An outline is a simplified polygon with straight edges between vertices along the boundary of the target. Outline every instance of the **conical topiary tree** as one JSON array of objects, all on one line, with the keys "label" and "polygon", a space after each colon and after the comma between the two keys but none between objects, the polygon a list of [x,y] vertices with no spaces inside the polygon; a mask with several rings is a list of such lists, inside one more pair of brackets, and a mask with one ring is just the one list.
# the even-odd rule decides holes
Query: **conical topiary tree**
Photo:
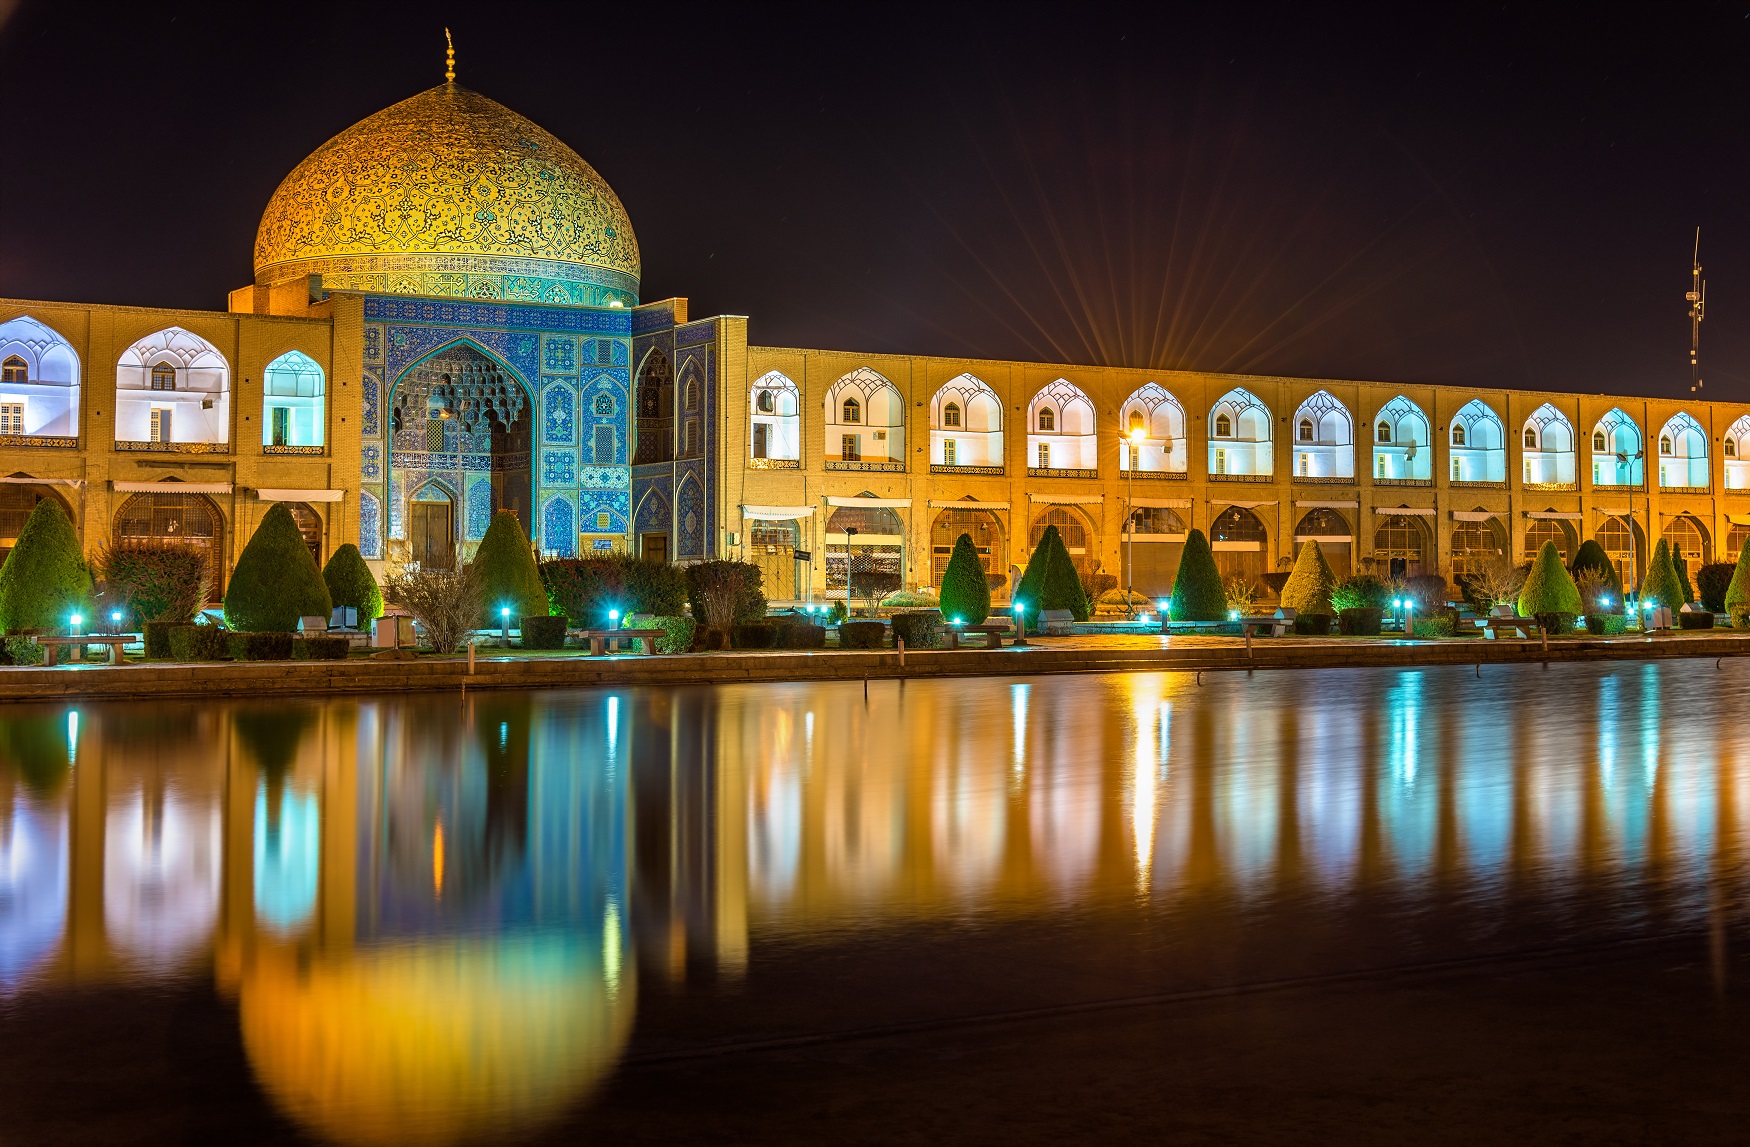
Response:
[{"label": "conical topiary tree", "polygon": [[1068,610],[1076,621],[1086,621],[1090,614],[1090,606],[1079,572],[1059,535],[1053,535],[1040,591],[1040,610]]},{"label": "conical topiary tree", "polygon": [[1682,601],[1679,605],[1696,601],[1695,593],[1687,569],[1688,563],[1681,551],[1680,547],[1674,544],[1672,548],[1672,563],[1681,588]]},{"label": "conical topiary tree", "polygon": [[1549,629],[1562,629],[1554,620],[1559,614],[1571,619],[1583,612],[1583,607],[1577,587],[1553,541],[1547,541],[1541,548],[1521,589],[1518,601],[1518,612],[1521,616],[1536,617]]},{"label": "conical topiary tree", "polygon": [[1727,612],[1732,614],[1734,626],[1739,624],[1739,619],[1750,614],[1750,537],[1747,537],[1741,548],[1734,573],[1727,590],[1724,601]]},{"label": "conical topiary tree", "polygon": [[1221,578],[1205,535],[1199,529],[1192,529],[1187,534],[1168,607],[1170,619],[1180,621],[1223,621],[1227,613],[1226,598]]},{"label": "conical topiary tree", "polygon": [[19,630],[63,631],[69,628],[72,615],[79,614],[89,621],[94,593],[93,577],[73,527],[58,501],[49,496],[38,501],[0,570],[0,630],[9,632]]},{"label": "conical topiary tree", "polygon": [[1334,616],[1336,612],[1331,599],[1335,578],[1318,542],[1309,541],[1302,544],[1294,568],[1281,592],[1281,604],[1284,609],[1293,609],[1301,616]]},{"label": "conical topiary tree", "polygon": [[1672,559],[1668,540],[1660,539],[1654,549],[1641,590],[1641,601],[1643,608],[1648,605],[1678,610],[1682,604],[1683,588]]},{"label": "conical topiary tree", "polygon": [[1600,543],[1594,539],[1587,539],[1580,546],[1570,567],[1571,574],[1577,579],[1583,571],[1592,570],[1609,579],[1611,584],[1614,598],[1621,601],[1622,588],[1616,567]]},{"label": "conical topiary tree", "polygon": [[231,629],[244,632],[296,632],[301,616],[329,617],[332,611],[328,588],[290,511],[282,502],[271,506],[239,557],[224,599],[224,618]]},{"label": "conical topiary tree", "polygon": [[384,604],[380,588],[357,546],[349,543],[339,546],[321,572],[334,608],[349,607],[357,609],[359,625],[363,625],[383,614]]},{"label": "conical topiary tree", "polygon": [[1026,617],[1036,619],[1040,607],[1040,596],[1051,552],[1051,542],[1059,537],[1056,525],[1047,525],[1039,542],[1035,547],[1019,582],[1014,588],[1011,600],[1022,605]]},{"label": "conical topiary tree", "polygon": [[501,509],[494,516],[479,546],[472,564],[484,587],[484,626],[497,628],[505,616],[501,611],[508,607],[511,624],[518,624],[523,616],[547,616],[549,603],[528,539],[514,513]]},{"label": "conical topiary tree", "polygon": [[944,618],[960,620],[968,625],[982,624],[990,615],[990,593],[988,580],[970,534],[964,533],[957,539],[942,579],[939,598],[940,610]]}]

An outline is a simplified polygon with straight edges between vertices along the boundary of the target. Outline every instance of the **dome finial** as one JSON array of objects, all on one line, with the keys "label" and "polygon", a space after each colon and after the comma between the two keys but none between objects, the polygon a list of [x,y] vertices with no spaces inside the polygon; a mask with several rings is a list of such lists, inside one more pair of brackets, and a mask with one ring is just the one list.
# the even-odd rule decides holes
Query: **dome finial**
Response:
[{"label": "dome finial", "polygon": [[451,37],[450,31],[446,26],[445,30],[446,44],[446,69],[445,76],[446,82],[454,83],[455,78],[455,69],[454,62],[455,54]]}]

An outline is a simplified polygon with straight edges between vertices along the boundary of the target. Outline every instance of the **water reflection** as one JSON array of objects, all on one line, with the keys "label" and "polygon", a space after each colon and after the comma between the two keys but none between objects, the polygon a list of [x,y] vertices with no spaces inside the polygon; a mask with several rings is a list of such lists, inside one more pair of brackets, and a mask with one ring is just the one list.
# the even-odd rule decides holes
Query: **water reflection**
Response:
[{"label": "water reflection", "polygon": [[796,686],[198,706],[12,707],[0,723],[0,997],[204,979],[235,1005],[242,1046],[261,1091],[303,1128],[345,1143],[445,1142],[536,1127],[578,1107],[621,1057],[632,1031],[640,971],[664,992],[717,992],[743,978],[766,944],[830,946],[935,920],[948,924],[1111,914],[1142,919],[1263,919],[1289,905],[1312,906],[1337,951],[1353,906],[1391,902],[1489,932],[1517,911],[1566,920],[1563,929],[1631,933],[1655,920],[1697,923],[1743,880],[1741,837],[1750,791],[1750,763],[1726,724],[1750,692],[1743,672],[1709,674],[1710,690],[1673,688],[1688,666],[1663,664],[1493,672],[1484,681],[1438,670],[1258,676],[1199,685],[1179,674],[889,685]]}]

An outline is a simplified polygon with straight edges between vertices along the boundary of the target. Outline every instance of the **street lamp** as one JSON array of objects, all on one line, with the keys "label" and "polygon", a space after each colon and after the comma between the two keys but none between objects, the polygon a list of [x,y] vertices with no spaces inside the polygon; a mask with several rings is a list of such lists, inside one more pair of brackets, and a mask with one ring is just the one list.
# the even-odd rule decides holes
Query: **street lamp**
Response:
[{"label": "street lamp", "polygon": [[1139,462],[1141,446],[1145,438],[1144,429],[1138,425],[1129,435],[1130,444],[1128,474],[1129,486],[1127,501],[1129,524],[1128,549],[1126,576],[1126,600],[1127,614],[1133,618],[1135,613],[1132,601],[1134,577],[1134,540],[1136,520],[1134,501],[1134,478]]},{"label": "street lamp", "polygon": [[502,606],[500,610],[501,618],[501,642],[503,648],[509,648],[509,624],[510,608],[507,606]]},{"label": "street lamp", "polygon": [[618,609],[611,609],[608,614],[610,630],[618,630],[621,614]]},{"label": "street lamp", "polygon": [[1014,645],[1023,646],[1027,644],[1025,637],[1025,602],[1017,597],[1012,604],[1016,634]]}]

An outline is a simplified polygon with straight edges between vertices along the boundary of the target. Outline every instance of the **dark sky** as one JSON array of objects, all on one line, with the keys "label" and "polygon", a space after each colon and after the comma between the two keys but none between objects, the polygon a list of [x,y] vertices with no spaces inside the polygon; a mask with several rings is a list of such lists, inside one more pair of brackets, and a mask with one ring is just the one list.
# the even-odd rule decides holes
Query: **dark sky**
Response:
[{"label": "dark sky", "polygon": [[1675,396],[1689,389],[1685,301],[1694,228],[1700,225],[1711,311],[1702,331],[1706,397],[1743,399],[1750,374],[1750,88],[1747,8],[1652,5],[1612,13],[1591,5],[1340,8],[1202,5],[1192,8],[857,6],[751,10],[596,4],[104,6],[26,0],[0,28],[0,119],[6,144],[0,190],[0,296],[218,308],[249,277],[257,216],[283,174],[333,133],[441,79],[443,25],[456,33],[461,81],[541,123],[591,160],[624,199],[644,252],[643,297],[690,296],[694,314],[745,313],[757,343]]}]

